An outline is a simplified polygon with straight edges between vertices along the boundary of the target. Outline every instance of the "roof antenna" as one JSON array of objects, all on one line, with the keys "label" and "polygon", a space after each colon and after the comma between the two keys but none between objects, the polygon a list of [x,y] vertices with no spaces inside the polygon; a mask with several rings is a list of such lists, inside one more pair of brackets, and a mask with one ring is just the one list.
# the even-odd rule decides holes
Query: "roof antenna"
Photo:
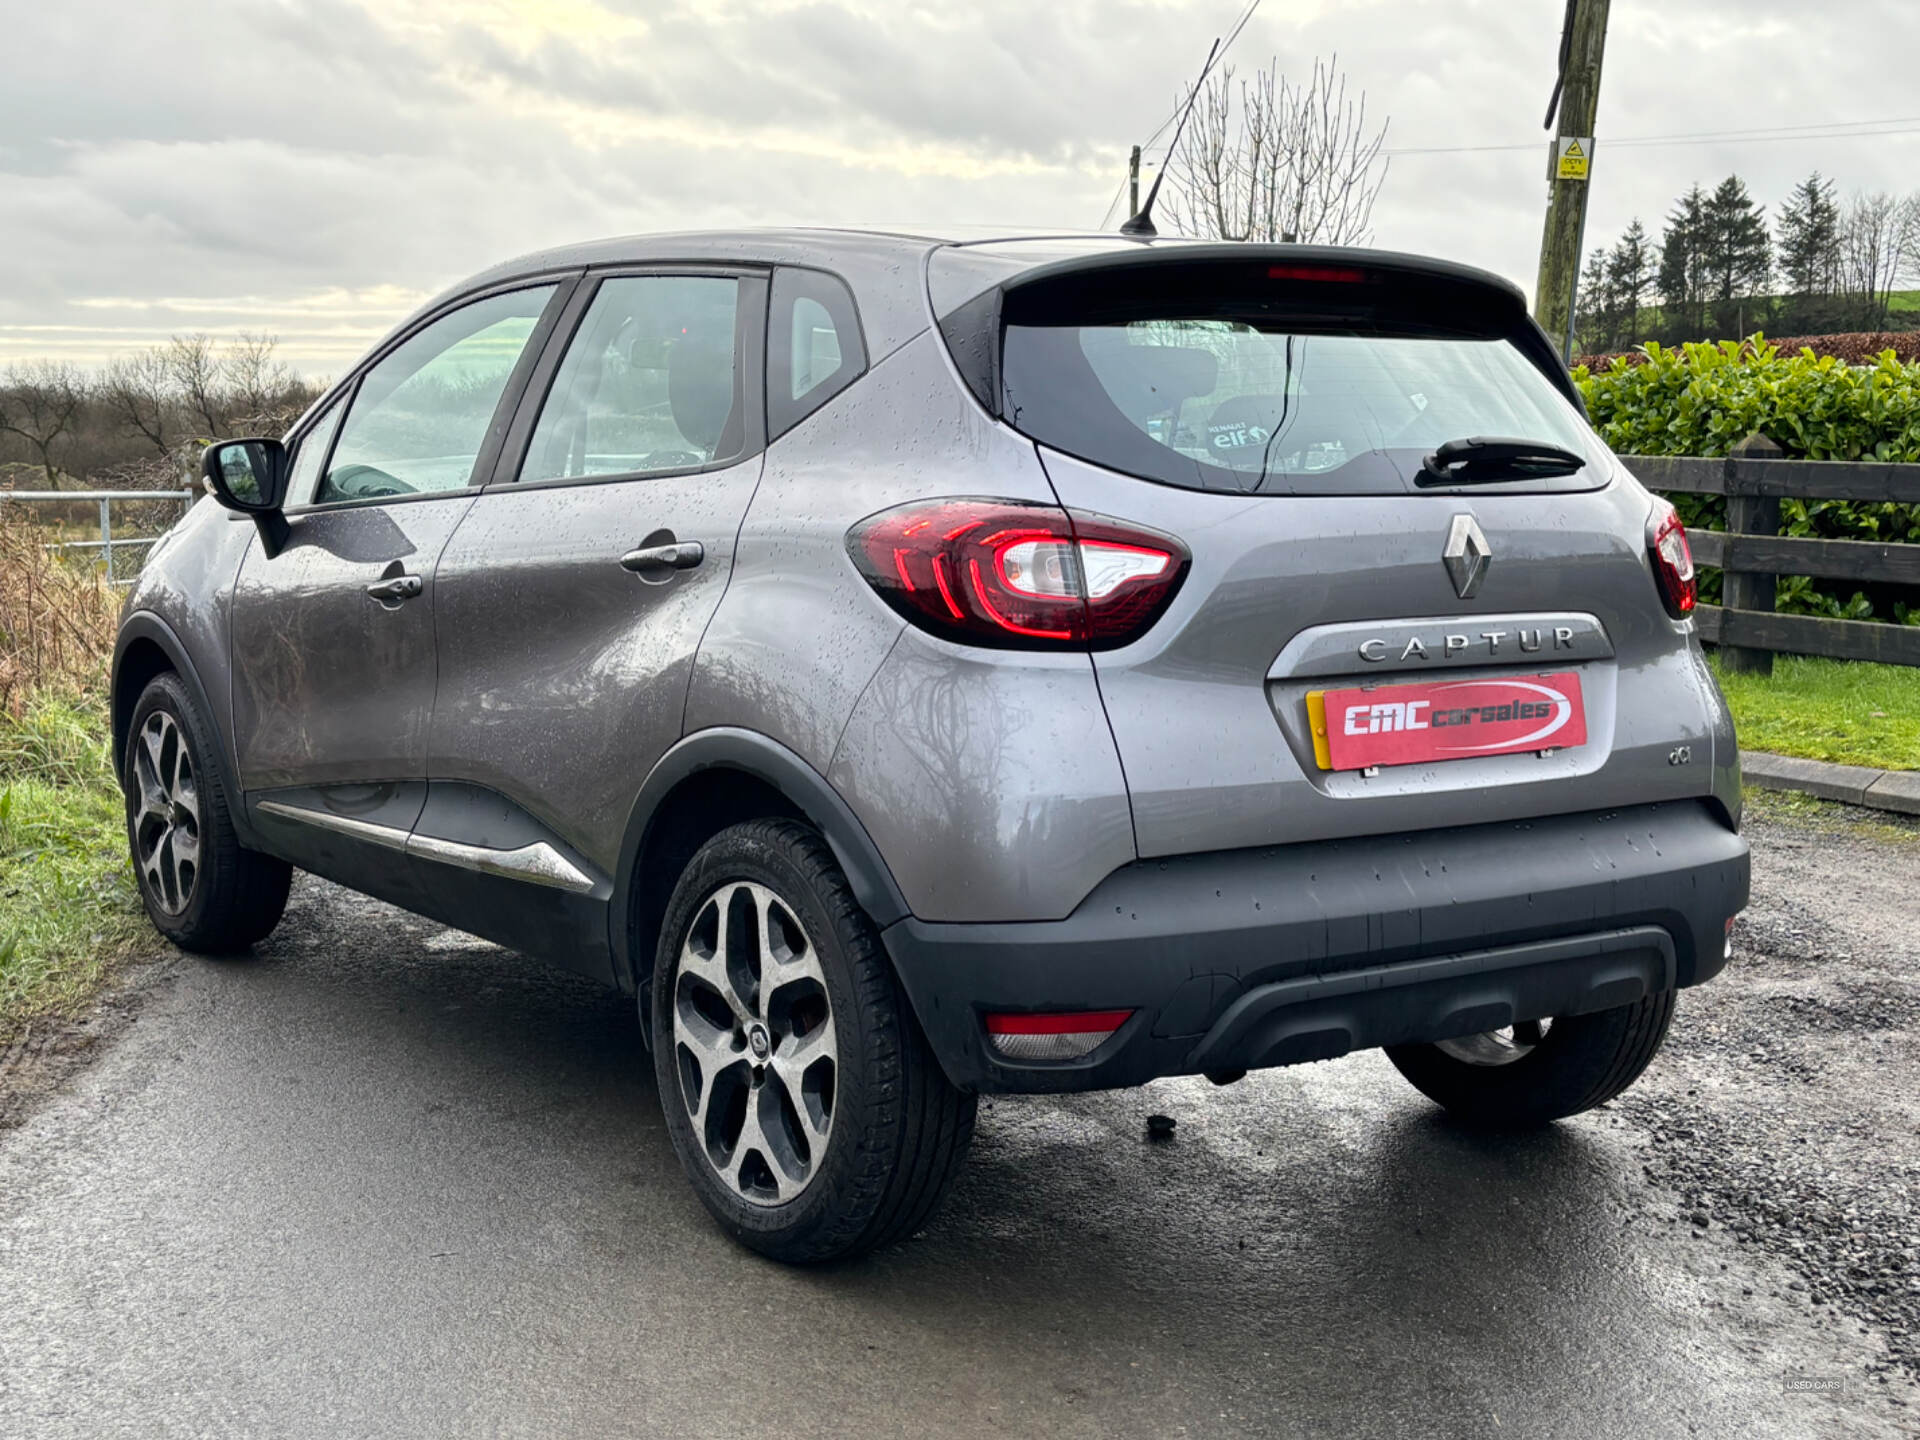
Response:
[{"label": "roof antenna", "polygon": [[[1152,237],[1158,233],[1150,217],[1167,167],[1163,163],[1139,212],[1120,225],[1119,232],[1124,235]],[[1221,40],[1216,37],[1198,78],[1193,87],[1169,145],[1167,159],[1171,162],[1187,120],[1220,50]]]}]

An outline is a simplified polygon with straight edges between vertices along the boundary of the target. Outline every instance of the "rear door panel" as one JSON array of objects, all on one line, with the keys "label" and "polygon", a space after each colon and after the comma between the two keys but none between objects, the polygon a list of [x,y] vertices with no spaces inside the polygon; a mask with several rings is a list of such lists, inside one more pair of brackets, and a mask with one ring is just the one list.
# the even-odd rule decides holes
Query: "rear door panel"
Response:
[{"label": "rear door panel", "polygon": [[[429,769],[432,779],[467,782],[498,791],[555,831],[607,876],[615,866],[631,804],[652,765],[680,736],[695,651],[730,575],[736,532],[760,474],[761,454],[727,469],[694,475],[555,488],[496,487],[479,498],[441,559],[438,584],[441,688],[433,722]],[[621,556],[661,530],[704,546],[703,563],[658,585],[620,566]]]}]

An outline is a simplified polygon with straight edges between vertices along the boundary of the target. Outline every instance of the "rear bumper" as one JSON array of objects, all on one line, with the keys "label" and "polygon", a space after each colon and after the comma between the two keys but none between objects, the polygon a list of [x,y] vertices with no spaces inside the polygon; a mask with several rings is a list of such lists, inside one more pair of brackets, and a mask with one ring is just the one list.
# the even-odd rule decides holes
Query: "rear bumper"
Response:
[{"label": "rear bumper", "polygon": [[[1136,862],[1114,872],[1064,921],[972,924],[899,920],[883,933],[924,1030],[953,1082],[985,1092],[1084,1090],[1138,1084],[1158,1076],[1240,1070],[1333,1057],[1351,1050],[1486,1031],[1513,1021],[1611,1008],[1661,988],[1699,984],[1723,968],[1725,922],[1748,902],[1749,847],[1703,802]],[[1136,1012],[1101,1048],[1080,1061],[1010,1064],[987,1047],[984,1014],[1109,1009]]]}]

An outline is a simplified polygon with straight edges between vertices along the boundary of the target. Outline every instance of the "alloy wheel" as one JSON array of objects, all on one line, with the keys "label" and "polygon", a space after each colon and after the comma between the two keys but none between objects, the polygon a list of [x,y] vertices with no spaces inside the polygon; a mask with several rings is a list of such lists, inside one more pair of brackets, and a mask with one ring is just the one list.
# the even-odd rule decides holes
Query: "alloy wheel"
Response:
[{"label": "alloy wheel", "polygon": [[719,887],[699,906],[681,949],[673,994],[673,1037],[681,1095],[702,1152],[731,1192],[752,1205],[786,1204],[804,1191],[823,1162],[832,1127],[838,1066],[834,1020],[821,962],[792,908],[767,886],[737,880]]},{"label": "alloy wheel", "polygon": [[136,806],[132,828],[135,861],[153,903],[167,916],[183,913],[191,899],[200,868],[201,842],[200,802],[193,765],[183,735],[174,717],[162,710],[148,716],[134,742],[132,766]]}]

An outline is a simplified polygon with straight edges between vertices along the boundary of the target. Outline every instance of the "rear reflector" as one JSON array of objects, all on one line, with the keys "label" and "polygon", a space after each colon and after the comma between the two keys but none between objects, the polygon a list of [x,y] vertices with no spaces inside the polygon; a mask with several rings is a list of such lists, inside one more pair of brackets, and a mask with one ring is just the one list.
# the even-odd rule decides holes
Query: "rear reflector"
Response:
[{"label": "rear reflector", "polygon": [[1117,1031],[1133,1013],[1132,1009],[1103,1011],[1030,1014],[989,1014],[985,1020],[990,1045],[1001,1057],[1023,1061],[1053,1061],[1077,1059],[1089,1054]]}]

